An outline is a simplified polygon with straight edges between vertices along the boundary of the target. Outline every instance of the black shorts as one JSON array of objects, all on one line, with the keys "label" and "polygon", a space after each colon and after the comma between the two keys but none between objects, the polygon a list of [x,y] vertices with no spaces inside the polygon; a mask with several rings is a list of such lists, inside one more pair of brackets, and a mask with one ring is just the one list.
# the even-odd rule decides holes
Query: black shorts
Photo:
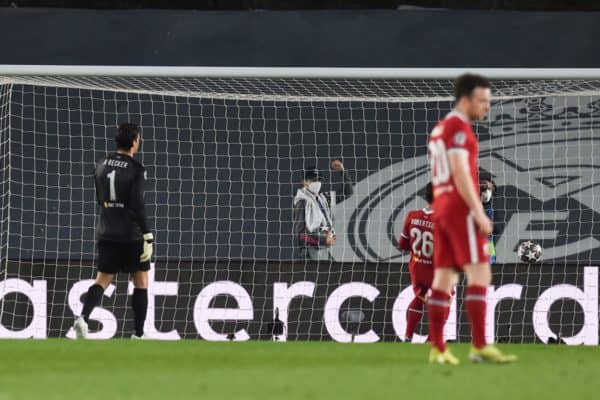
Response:
[{"label": "black shorts", "polygon": [[150,262],[140,262],[140,257],[143,251],[143,241],[135,242],[124,242],[98,241],[98,252],[99,254],[97,267],[99,271],[108,274],[115,274],[119,272],[124,272],[131,273],[139,271],[148,271],[150,268]]}]

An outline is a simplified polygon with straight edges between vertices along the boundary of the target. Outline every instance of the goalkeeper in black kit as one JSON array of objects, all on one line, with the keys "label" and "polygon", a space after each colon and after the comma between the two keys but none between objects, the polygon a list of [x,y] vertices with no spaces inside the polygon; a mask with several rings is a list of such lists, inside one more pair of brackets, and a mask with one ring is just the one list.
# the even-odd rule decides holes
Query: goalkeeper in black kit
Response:
[{"label": "goalkeeper in black kit", "polygon": [[119,126],[116,141],[117,152],[109,155],[96,165],[94,175],[97,202],[101,209],[96,229],[96,235],[98,251],[98,271],[95,283],[88,289],[81,314],[75,321],[74,328],[77,338],[88,338],[88,320],[94,308],[100,304],[104,291],[111,282],[117,272],[125,272],[129,274],[134,286],[132,304],[135,332],[131,339],[144,339],[143,329],[148,305],[148,272],[153,249],[153,236],[148,227],[143,197],[146,174],[144,166],[133,158],[139,150],[141,143],[141,130],[136,124],[124,123]]}]

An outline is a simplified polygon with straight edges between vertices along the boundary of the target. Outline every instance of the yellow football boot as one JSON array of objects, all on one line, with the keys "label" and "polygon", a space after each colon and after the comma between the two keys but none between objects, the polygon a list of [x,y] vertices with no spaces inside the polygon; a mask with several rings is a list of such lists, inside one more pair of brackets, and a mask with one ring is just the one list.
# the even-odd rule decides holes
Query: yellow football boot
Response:
[{"label": "yellow football boot", "polygon": [[452,354],[448,348],[443,352],[440,352],[436,347],[432,347],[430,351],[429,358],[429,363],[433,364],[437,364],[444,365],[444,364],[451,365],[459,365],[460,363],[459,359]]},{"label": "yellow football boot", "polygon": [[469,358],[472,362],[483,363],[493,363],[500,364],[511,363],[517,361],[517,356],[512,354],[505,354],[501,352],[498,348],[490,344],[480,349],[472,347],[469,354]]}]

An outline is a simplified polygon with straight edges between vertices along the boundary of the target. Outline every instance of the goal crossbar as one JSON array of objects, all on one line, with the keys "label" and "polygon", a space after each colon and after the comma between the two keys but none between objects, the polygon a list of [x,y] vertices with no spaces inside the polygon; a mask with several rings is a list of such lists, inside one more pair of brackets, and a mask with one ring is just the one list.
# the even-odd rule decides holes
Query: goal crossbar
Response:
[{"label": "goal crossbar", "polygon": [[41,75],[48,76],[108,76],[131,77],[183,77],[206,78],[249,78],[328,79],[451,79],[464,72],[469,72],[482,74],[491,79],[590,79],[600,77],[600,68],[471,68],[467,67],[453,68],[348,68],[290,67],[192,67],[170,66],[102,66],[80,65],[0,65],[0,76],[8,76],[12,75],[29,76]]}]

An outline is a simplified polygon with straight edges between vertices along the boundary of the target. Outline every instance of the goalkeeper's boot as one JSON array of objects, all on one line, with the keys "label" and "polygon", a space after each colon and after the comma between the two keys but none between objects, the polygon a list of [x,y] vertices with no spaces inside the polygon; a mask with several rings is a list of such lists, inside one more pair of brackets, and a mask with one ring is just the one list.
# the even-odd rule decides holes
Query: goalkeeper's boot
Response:
[{"label": "goalkeeper's boot", "polygon": [[136,334],[132,334],[131,339],[132,340],[149,340],[150,338],[144,334],[141,336],[137,336]]},{"label": "goalkeeper's boot", "polygon": [[440,364],[455,365],[459,365],[460,363],[459,359],[452,354],[448,348],[443,352],[440,352],[436,347],[432,347],[430,351],[429,358],[429,364]]},{"label": "goalkeeper's boot", "polygon": [[505,354],[500,351],[496,346],[489,344],[480,349],[472,347],[469,354],[469,358],[472,362],[483,363],[493,363],[500,364],[511,363],[517,361],[517,356],[512,354]]},{"label": "goalkeeper's boot", "polygon": [[76,334],[76,338],[79,339],[87,339],[88,335],[88,325],[84,318],[80,316],[76,320],[73,326],[74,329]]}]

